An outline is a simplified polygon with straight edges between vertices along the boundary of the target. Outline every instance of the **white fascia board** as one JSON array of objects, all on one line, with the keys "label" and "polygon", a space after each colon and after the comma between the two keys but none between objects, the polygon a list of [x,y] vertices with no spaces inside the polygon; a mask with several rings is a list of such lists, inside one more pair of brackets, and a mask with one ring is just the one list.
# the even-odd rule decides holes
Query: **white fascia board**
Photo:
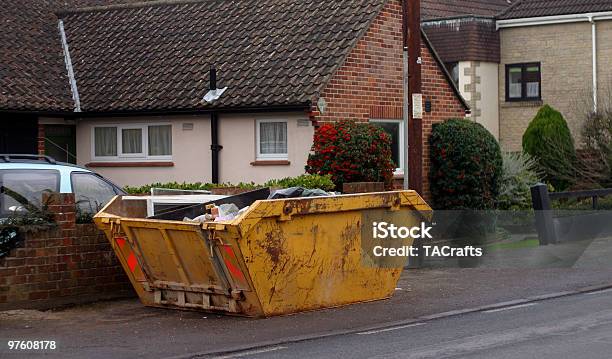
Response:
[{"label": "white fascia board", "polygon": [[612,11],[608,12],[589,13],[564,15],[550,16],[527,18],[523,18],[504,20],[498,20],[496,23],[496,29],[504,28],[534,26],[557,24],[594,21],[605,20],[612,20]]}]

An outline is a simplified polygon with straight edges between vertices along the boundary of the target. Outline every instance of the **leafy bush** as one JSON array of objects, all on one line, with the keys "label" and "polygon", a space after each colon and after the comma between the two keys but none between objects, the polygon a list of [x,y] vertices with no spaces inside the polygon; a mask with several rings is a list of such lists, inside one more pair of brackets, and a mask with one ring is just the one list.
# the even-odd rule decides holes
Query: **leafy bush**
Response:
[{"label": "leafy bush", "polygon": [[605,109],[595,113],[589,114],[583,124],[582,134],[587,154],[591,159],[593,166],[591,166],[597,174],[599,184],[604,187],[608,187],[612,186],[612,110]]},{"label": "leafy bush", "polygon": [[502,160],[500,147],[496,140],[482,125],[466,119],[451,119],[442,123],[434,124],[430,140],[430,150],[431,160],[430,181],[434,207],[438,209],[494,209],[499,190],[500,181],[502,170]]},{"label": "leafy bush", "polygon": [[322,125],[316,131],[312,148],[312,152],[309,156],[306,168],[306,172],[311,174],[330,175],[337,189],[341,189],[343,183],[354,182],[384,182],[388,188],[392,188],[393,173],[396,166],[392,163],[391,144],[391,139],[386,132],[378,127],[368,123],[357,123],[349,119],[335,123]]},{"label": "leafy bush", "polygon": [[536,159],[539,169],[541,170],[545,180],[550,183],[558,190],[564,190],[570,187],[574,183],[576,176],[576,153],[572,137],[567,124],[561,113],[557,111],[547,104],[540,109],[535,117],[531,122],[523,136],[523,150]]},{"label": "leafy bush", "polygon": [[502,156],[503,160],[503,166],[502,175],[500,183],[500,191],[497,202],[498,209],[505,210],[528,210],[532,208],[531,192],[530,187],[539,182],[541,177],[537,170],[538,164],[529,154],[519,152],[517,153],[504,152]]},{"label": "leafy bush", "polygon": [[317,188],[329,191],[333,190],[335,186],[331,180],[331,176],[326,176],[305,174],[297,177],[289,177],[282,179],[271,180],[262,185],[258,185],[254,183],[240,183],[235,185],[230,183],[218,184],[195,182],[197,183],[179,183],[175,182],[165,183],[156,183],[139,187],[133,187],[127,186],[123,188],[128,194],[150,194],[151,188],[177,189],[182,190],[210,190],[214,188],[225,188],[236,187],[246,189],[254,189],[268,187],[286,188],[293,187],[302,187],[308,189],[315,189]]}]

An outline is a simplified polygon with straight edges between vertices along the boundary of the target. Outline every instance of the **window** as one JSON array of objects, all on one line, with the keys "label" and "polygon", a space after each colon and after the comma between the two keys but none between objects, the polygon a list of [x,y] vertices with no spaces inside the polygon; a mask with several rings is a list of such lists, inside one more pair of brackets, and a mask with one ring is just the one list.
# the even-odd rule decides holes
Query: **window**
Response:
[{"label": "window", "polygon": [[96,213],[117,194],[113,186],[98,176],[92,173],[76,172],[71,174],[72,189],[75,195],[75,199],[77,207],[82,213]]},{"label": "window", "polygon": [[97,126],[93,128],[93,159],[112,160],[146,159],[155,160],[163,159],[167,160],[171,159],[172,153],[172,126],[165,124],[155,125],[137,125]]},{"label": "window", "polygon": [[450,62],[445,64],[448,71],[452,78],[453,82],[457,85],[459,85],[459,63],[457,62]]},{"label": "window", "polygon": [[541,100],[541,67],[540,63],[527,63],[525,64],[518,64],[506,65],[506,101],[526,101]]},{"label": "window", "polygon": [[257,151],[257,159],[266,160],[284,160],[288,159],[288,131],[287,121],[275,120],[258,120],[256,123]]},{"label": "window", "polygon": [[60,186],[60,175],[58,171],[54,170],[2,170],[0,173],[0,214],[5,215],[16,212],[22,212],[27,211],[24,205],[24,199],[30,204],[40,208],[42,204],[42,196],[44,192],[59,192]]},{"label": "window", "polygon": [[402,171],[404,163],[404,124],[402,120],[371,120],[370,122],[374,125],[378,126],[381,128],[391,136],[392,143],[391,145],[392,155],[392,159],[397,168],[397,171]]}]

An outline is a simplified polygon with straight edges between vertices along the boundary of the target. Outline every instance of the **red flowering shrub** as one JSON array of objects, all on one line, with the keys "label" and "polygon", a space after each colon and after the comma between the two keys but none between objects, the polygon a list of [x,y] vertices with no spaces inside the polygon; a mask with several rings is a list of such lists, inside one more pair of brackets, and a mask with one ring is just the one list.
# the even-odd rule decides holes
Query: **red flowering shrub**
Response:
[{"label": "red flowering shrub", "polygon": [[329,174],[339,191],[344,183],[355,182],[384,182],[388,188],[392,188],[393,173],[396,166],[392,163],[391,144],[391,137],[380,128],[368,123],[359,123],[349,120],[345,120],[335,123],[322,125],[315,132],[312,152],[309,156],[306,168],[306,173],[324,175]]}]

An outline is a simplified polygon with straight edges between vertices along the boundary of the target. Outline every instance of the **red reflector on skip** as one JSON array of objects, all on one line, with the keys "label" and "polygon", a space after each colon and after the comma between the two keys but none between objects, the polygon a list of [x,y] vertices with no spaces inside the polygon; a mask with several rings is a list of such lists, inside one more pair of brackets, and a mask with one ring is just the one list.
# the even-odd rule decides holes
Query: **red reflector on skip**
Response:
[{"label": "red reflector on skip", "polygon": [[120,249],[124,249],[123,248],[126,242],[126,239],[121,237],[118,237],[114,240],[116,240],[116,242]]},{"label": "red reflector on skip", "polygon": [[[224,261],[228,269],[232,274],[232,275],[238,279],[244,280],[245,279],[243,274],[237,266],[238,265],[236,256],[231,247],[227,246],[224,246],[225,252],[231,256],[230,260],[226,259]],[[236,266],[234,265],[233,261],[237,262],[236,263]]]},{"label": "red reflector on skip", "polygon": [[127,262],[128,266],[131,272],[133,273],[136,267],[137,263],[137,261],[135,256],[133,253],[128,257]]}]

